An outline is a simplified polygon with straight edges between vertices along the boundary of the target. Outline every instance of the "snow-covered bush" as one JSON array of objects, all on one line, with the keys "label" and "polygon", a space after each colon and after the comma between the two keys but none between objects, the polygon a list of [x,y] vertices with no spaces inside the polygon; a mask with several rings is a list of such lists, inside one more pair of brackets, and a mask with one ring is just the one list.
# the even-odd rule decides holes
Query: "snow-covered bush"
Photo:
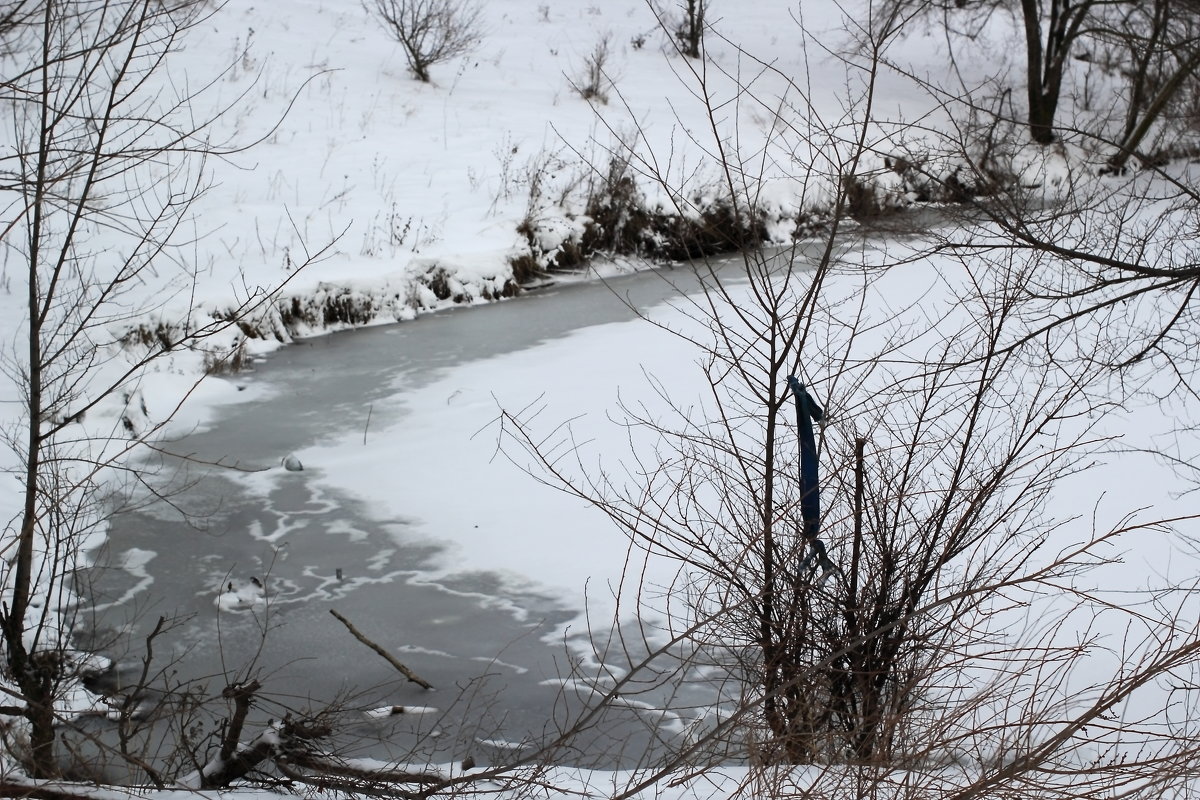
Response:
[{"label": "snow-covered bush", "polygon": [[528,212],[517,228],[525,244],[510,260],[516,282],[526,282],[545,272],[581,268],[594,253],[644,256],[671,262],[735,251],[759,245],[768,239],[766,220],[759,213],[745,214],[745,205],[732,199],[727,189],[715,181],[652,200],[640,189],[629,151],[618,147],[610,153],[607,166],[593,166],[589,181],[568,180],[555,197],[548,199],[545,180],[530,180],[531,193]]}]

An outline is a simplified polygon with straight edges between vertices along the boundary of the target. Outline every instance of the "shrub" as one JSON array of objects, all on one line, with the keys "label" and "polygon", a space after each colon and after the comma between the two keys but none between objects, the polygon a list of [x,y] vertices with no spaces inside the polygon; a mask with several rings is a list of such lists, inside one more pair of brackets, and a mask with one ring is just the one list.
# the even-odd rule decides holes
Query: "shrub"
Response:
[{"label": "shrub", "polygon": [[204,375],[227,375],[241,372],[249,368],[251,362],[251,358],[245,347],[246,339],[239,339],[228,352],[209,350],[205,351],[203,357]]},{"label": "shrub", "polygon": [[481,39],[480,24],[482,9],[474,0],[363,0],[364,7],[382,21],[390,34],[401,44],[410,68],[416,77],[423,82],[430,82],[429,67],[467,53],[474,49]]},{"label": "shrub", "polygon": [[607,66],[610,55],[611,34],[605,34],[596,44],[591,52],[585,57],[583,71],[572,83],[572,88],[585,100],[598,102],[602,104],[607,104],[607,90],[611,85],[611,80],[608,73]]},{"label": "shrub", "polygon": [[534,254],[529,251],[522,251],[510,257],[509,262],[513,275],[513,282],[519,286],[529,284],[545,275],[545,271]]},{"label": "shrub", "polygon": [[584,240],[584,248],[590,251],[605,250],[616,253],[631,254],[639,252],[643,247],[650,220],[642,193],[638,190],[628,155],[614,152],[601,182],[590,187],[585,212],[590,221]]},{"label": "shrub", "polygon": [[729,198],[719,199],[702,204],[697,197],[693,202],[694,215],[651,216],[652,233],[646,251],[654,257],[674,261],[679,261],[741,251],[761,245],[768,238],[763,220]]}]

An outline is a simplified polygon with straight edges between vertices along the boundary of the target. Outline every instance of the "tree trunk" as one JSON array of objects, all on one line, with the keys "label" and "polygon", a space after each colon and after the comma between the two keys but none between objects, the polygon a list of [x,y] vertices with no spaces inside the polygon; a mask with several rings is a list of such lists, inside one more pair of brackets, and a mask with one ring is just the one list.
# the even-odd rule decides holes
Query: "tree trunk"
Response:
[{"label": "tree trunk", "polygon": [[1072,0],[1049,0],[1050,12],[1043,43],[1043,28],[1040,3],[1036,0],[1020,0],[1026,47],[1026,71],[1028,106],[1027,124],[1031,138],[1036,143],[1044,145],[1056,141],[1055,118],[1070,52],[1080,32],[1082,24],[1095,0],[1081,0],[1075,5]]},{"label": "tree trunk", "polygon": [[1053,125],[1055,98],[1047,99],[1043,92],[1043,53],[1041,22],[1038,0],[1022,0],[1021,5],[1023,18],[1026,47],[1026,72],[1028,111],[1027,122],[1031,138],[1039,144],[1048,144],[1054,140]]},{"label": "tree trunk", "polygon": [[44,414],[42,346],[43,295],[39,273],[50,149],[52,104],[51,45],[55,3],[48,0],[43,8],[39,131],[36,174],[29,207],[30,222],[28,238],[27,350],[28,368],[25,405],[26,425],[23,510],[9,604],[4,622],[4,635],[9,667],[26,703],[24,714],[30,725],[30,774],[36,778],[54,777],[56,773],[53,692],[55,678],[49,658],[39,665],[36,653],[29,652],[26,640],[26,617],[33,586],[33,560],[39,510],[39,481],[42,445],[41,421]]},{"label": "tree trunk", "polygon": [[1138,119],[1137,124],[1128,130],[1116,153],[1108,159],[1108,168],[1112,171],[1118,171],[1124,168],[1129,158],[1133,156],[1153,125],[1188,79],[1193,76],[1200,67],[1200,49],[1182,63],[1166,82]]}]

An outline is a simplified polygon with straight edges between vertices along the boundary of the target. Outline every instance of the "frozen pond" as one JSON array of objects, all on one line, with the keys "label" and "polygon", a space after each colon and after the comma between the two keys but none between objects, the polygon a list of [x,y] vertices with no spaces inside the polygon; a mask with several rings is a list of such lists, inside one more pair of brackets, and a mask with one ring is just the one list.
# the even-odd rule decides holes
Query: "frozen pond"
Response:
[{"label": "frozen pond", "polygon": [[[495,759],[506,744],[537,740],[579,704],[579,697],[565,698],[560,680],[568,668],[567,650],[552,634],[581,611],[545,595],[505,590],[499,577],[475,571],[432,582],[424,570],[438,551],[437,543],[407,537],[405,520],[376,518],[357,500],[324,489],[311,471],[288,472],[269,482],[256,481],[254,470],[279,469],[286,454],[348,431],[364,431],[373,406],[470,361],[528,348],[586,326],[633,319],[629,303],[643,308],[678,293],[677,280],[695,286],[688,269],[549,288],[501,303],[428,315],[415,321],[317,337],[282,349],[236,379],[267,399],[227,407],[208,429],[171,443],[167,468],[183,470],[191,485],[171,501],[195,516],[191,526],[164,502],[123,513],[113,521],[109,545],[91,578],[98,607],[95,645],[121,662],[124,681],[138,671],[142,642],[161,614],[181,622],[153,645],[158,665],[177,657],[175,680],[204,678],[211,697],[233,681],[256,675],[264,685],[261,715],[278,718],[286,708],[310,708],[351,692],[354,707],[399,706],[434,708],[436,713],[395,717],[388,725],[363,722],[360,745],[373,755],[403,755],[413,748],[449,761],[470,755],[482,762]],[[357,642],[330,613],[333,608],[437,688],[431,692],[404,680],[383,659]],[[646,753],[654,728],[617,725],[593,751]],[[204,462],[232,465],[251,472],[203,467]]]}]

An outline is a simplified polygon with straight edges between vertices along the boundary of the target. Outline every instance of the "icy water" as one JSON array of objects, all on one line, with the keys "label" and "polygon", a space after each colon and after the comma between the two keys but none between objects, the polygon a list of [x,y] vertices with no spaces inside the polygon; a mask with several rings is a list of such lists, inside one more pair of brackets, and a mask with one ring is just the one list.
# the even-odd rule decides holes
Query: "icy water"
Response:
[{"label": "icy water", "polygon": [[[508,594],[498,577],[480,573],[431,584],[422,571],[438,548],[428,543],[406,543],[404,520],[375,518],[354,498],[331,493],[299,471],[265,485],[231,470],[203,468],[204,461],[250,469],[277,468],[282,456],[333,436],[364,429],[373,403],[414,388],[460,363],[527,348],[585,326],[632,319],[630,304],[645,308],[696,284],[687,269],[544,289],[506,302],[433,314],[409,322],[317,337],[283,348],[237,379],[270,399],[227,407],[209,428],[171,444],[167,468],[180,469],[192,485],[171,501],[198,518],[197,528],[163,502],[123,513],[113,520],[108,547],[90,576],[97,609],[92,646],[116,659],[118,667],[105,683],[129,685],[140,671],[145,638],[161,615],[179,622],[154,642],[153,686],[199,679],[211,698],[231,683],[255,677],[264,685],[257,717],[278,719],[289,709],[305,711],[345,696],[355,722],[342,748],[379,757],[502,760],[569,722],[584,700],[561,681],[569,668],[567,650],[549,635],[580,612],[536,593]],[[646,757],[657,737],[671,734],[629,708],[580,739],[581,747],[558,755],[563,761],[626,767]],[[333,608],[436,688],[431,692],[405,680],[379,656],[361,644],[329,612]],[[410,712],[378,721],[362,715],[363,708],[406,706]],[[223,586],[230,604],[252,607],[220,611],[215,601]],[[111,736],[111,723],[92,718],[89,731]],[[268,600],[260,605],[256,580]],[[251,487],[271,485],[265,496]]]}]

